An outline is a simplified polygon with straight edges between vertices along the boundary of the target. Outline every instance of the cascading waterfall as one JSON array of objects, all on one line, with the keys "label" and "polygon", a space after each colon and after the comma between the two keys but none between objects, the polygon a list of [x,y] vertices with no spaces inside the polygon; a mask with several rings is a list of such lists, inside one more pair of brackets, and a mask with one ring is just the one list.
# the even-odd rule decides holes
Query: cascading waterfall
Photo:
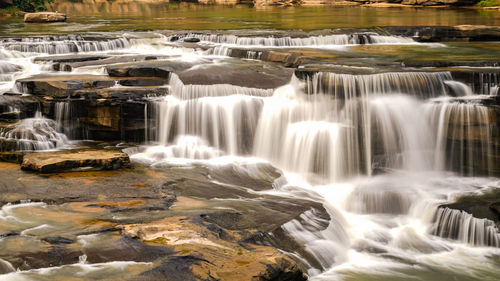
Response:
[{"label": "cascading waterfall", "polygon": [[474,94],[471,88],[467,85],[461,82],[457,81],[447,81],[443,82],[451,89],[451,92],[453,96],[473,96]]},{"label": "cascading waterfall", "polygon": [[[154,103],[157,137],[161,146],[147,147],[132,156],[134,160],[153,164],[175,159],[209,160],[226,155],[254,155],[269,161],[286,172],[275,185],[276,192],[323,201],[330,218],[326,221],[313,211],[303,213],[300,218],[284,224],[281,228],[305,249],[311,278],[330,280],[340,268],[355,267],[367,260],[387,266],[398,266],[396,262],[386,260],[372,253],[384,253],[389,256],[405,258],[415,253],[420,255],[447,254],[456,247],[456,241],[436,240],[433,235],[456,240],[476,246],[497,246],[498,230],[487,222],[470,217],[459,220],[470,223],[458,234],[448,234],[457,232],[454,215],[441,215],[441,219],[432,219],[455,185],[444,188],[434,172],[448,169],[449,148],[444,143],[444,126],[457,121],[456,115],[442,113],[446,104],[430,98],[445,96],[447,100],[471,98],[471,89],[459,84],[460,92],[449,85],[454,85],[450,72],[415,72],[411,73],[389,73],[369,75],[351,75],[328,73],[318,73],[302,82],[293,76],[290,83],[274,90],[259,90],[227,85],[185,85],[173,74],[170,83],[171,95]],[[462,122],[470,123],[471,114],[461,114],[465,116]],[[364,174],[369,175],[359,182],[356,178]],[[455,106],[472,106],[462,101]],[[400,189],[401,182],[405,182],[405,189]],[[475,151],[483,156],[487,151]],[[372,176],[373,171],[383,174]],[[481,120],[485,117],[473,117]],[[463,190],[470,190],[470,185]]]},{"label": "cascading waterfall", "polygon": [[487,246],[500,247],[500,232],[493,221],[486,219],[478,219],[463,211],[455,210],[444,207],[441,207],[437,209],[435,223],[433,227],[433,234],[446,238],[458,240],[475,246]]},{"label": "cascading waterfall", "polygon": [[6,50],[27,53],[63,54],[69,53],[84,52],[106,51],[125,48],[130,46],[130,42],[125,38],[107,39],[100,41],[89,41],[79,36],[61,36],[57,37],[25,38],[19,41],[15,40],[3,40],[0,44]]},{"label": "cascading waterfall", "polygon": [[42,117],[40,113],[36,113],[38,114],[33,118],[24,119],[15,124],[9,126],[5,128],[0,129],[0,150],[5,151],[29,151],[48,150],[62,147],[69,144],[67,137],[63,134],[58,132],[57,127],[57,123],[53,120]]},{"label": "cascading waterfall", "polygon": [[326,35],[312,36],[301,38],[285,36],[286,37],[273,37],[275,36],[264,37],[258,36],[252,37],[232,35],[216,34],[192,34],[176,35],[175,38],[197,38],[205,42],[209,42],[213,43],[240,46],[253,46],[276,47],[300,47],[338,45],[372,44],[402,44],[416,43],[414,40],[408,37],[379,35],[375,33],[338,34],[334,35]]},{"label": "cascading waterfall", "polygon": [[372,165],[385,168],[402,168],[406,170],[433,170],[441,166],[435,167],[433,162],[434,150],[433,132],[425,119],[421,117],[421,112],[424,108],[419,101],[411,97],[403,95],[387,95],[383,96],[374,96],[368,98],[368,105],[373,123],[369,133],[364,133],[371,136],[371,150],[373,153],[373,161]]},{"label": "cascading waterfall", "polygon": [[[283,171],[283,175],[273,185],[275,190],[262,192],[312,200],[322,203],[330,218],[324,218],[313,209],[284,224],[282,229],[299,243],[314,261],[309,264],[309,275],[313,278],[331,280],[329,273],[350,267],[360,268],[364,262],[376,267],[380,264],[403,267],[409,264],[432,268],[435,256],[446,256],[460,247],[481,246],[500,247],[498,228],[488,220],[475,218],[464,212],[439,207],[455,198],[454,193],[476,191],[476,181],[467,182],[466,187],[457,187],[465,178],[446,172],[452,170],[461,175],[470,175],[494,169],[495,162],[484,155],[492,155],[494,138],[492,131],[496,124],[489,107],[475,101],[474,94],[498,94],[498,80],[493,76],[485,77],[481,87],[454,81],[450,72],[399,72],[359,75],[319,72],[300,80],[293,75],[289,84],[276,89],[249,88],[226,84],[210,85],[185,85],[176,74],[170,74],[169,96],[151,99],[144,110],[144,138],[156,144],[129,150],[134,160],[152,164],[162,163],[168,160],[189,162],[195,160],[203,163],[226,156],[255,156],[270,162]],[[54,106],[55,121],[39,116],[23,120],[0,130],[1,150],[44,150],[64,147],[69,143],[63,132],[71,138],[78,138],[74,104],[68,101],[59,101]],[[196,54],[219,56],[228,56],[231,46],[296,47],[361,44],[414,43],[410,38],[366,34],[314,36],[302,38],[282,37],[244,37],[229,35],[186,34],[183,38],[195,37],[212,47]],[[151,40],[122,38],[93,40],[83,37],[51,37],[17,40],[4,39],[0,43],[0,58],[13,59],[0,65],[0,77],[19,71],[15,60],[35,53],[54,54],[102,51],[127,48]],[[248,50],[247,58],[258,59],[262,52]],[[226,157],[237,168],[241,168],[241,164],[230,157]],[[28,73],[37,73],[39,68]]]},{"label": "cascading waterfall", "polygon": [[62,102],[56,102],[54,106],[54,115],[56,123],[59,131],[64,132],[65,135],[71,139],[75,139],[80,137],[79,130],[79,122],[75,114],[75,107],[72,102],[68,101],[64,101]]},{"label": "cascading waterfall", "polygon": [[400,72],[360,75],[342,74],[326,72],[318,72],[307,78],[306,92],[311,93],[320,93],[331,94],[336,97],[346,99],[358,96],[363,97],[369,94],[400,93],[408,94],[421,97],[434,97],[446,94],[445,81],[453,80],[450,72]]},{"label": "cascading waterfall", "polygon": [[436,135],[436,155],[435,162],[444,164],[446,168],[458,171],[462,174],[468,175],[472,175],[477,172],[484,172],[494,168],[493,160],[490,156],[494,149],[493,145],[492,130],[496,125],[491,109],[476,103],[472,100],[460,100],[436,99],[426,105],[426,110]]}]

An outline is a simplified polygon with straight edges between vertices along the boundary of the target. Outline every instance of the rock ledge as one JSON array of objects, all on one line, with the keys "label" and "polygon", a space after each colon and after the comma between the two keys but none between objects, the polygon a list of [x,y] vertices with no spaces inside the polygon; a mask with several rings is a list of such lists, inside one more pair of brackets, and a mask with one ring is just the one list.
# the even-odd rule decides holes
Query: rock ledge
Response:
[{"label": "rock ledge", "polygon": [[89,151],[69,152],[59,152],[37,153],[28,154],[24,156],[21,168],[25,170],[30,170],[42,173],[60,172],[69,171],[80,168],[88,168],[94,170],[111,170],[118,169],[130,166],[130,161],[128,155],[121,152],[105,150],[87,150]]}]

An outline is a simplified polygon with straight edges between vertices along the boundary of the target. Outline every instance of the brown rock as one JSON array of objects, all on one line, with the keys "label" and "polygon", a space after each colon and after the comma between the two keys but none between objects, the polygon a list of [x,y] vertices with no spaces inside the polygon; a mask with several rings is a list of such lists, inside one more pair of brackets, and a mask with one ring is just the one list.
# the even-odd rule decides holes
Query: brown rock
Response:
[{"label": "brown rock", "polygon": [[34,22],[38,23],[55,22],[65,22],[66,20],[66,15],[61,13],[49,12],[39,12],[37,13],[29,13],[25,14],[24,19],[25,22]]},{"label": "brown rock", "polygon": [[[156,268],[142,274],[143,280],[152,280],[164,278],[163,271],[173,275],[186,276],[188,272],[194,280],[306,280],[301,269],[295,261],[276,249],[269,246],[254,245],[243,247],[237,243],[237,239],[241,238],[242,232],[238,231],[224,230],[225,235],[223,239],[205,227],[192,222],[185,217],[170,217],[162,220],[146,223],[126,225],[122,226],[122,233],[141,240],[152,245],[166,245],[174,248],[180,255],[169,258]],[[186,267],[182,272],[178,269],[182,267]]]},{"label": "brown rock", "polygon": [[30,170],[45,173],[68,171],[79,168],[91,168],[94,170],[111,170],[118,169],[130,166],[130,161],[128,155],[121,152],[105,150],[87,150],[89,151],[69,152],[61,152],[35,153],[24,156],[21,168],[26,170]]}]

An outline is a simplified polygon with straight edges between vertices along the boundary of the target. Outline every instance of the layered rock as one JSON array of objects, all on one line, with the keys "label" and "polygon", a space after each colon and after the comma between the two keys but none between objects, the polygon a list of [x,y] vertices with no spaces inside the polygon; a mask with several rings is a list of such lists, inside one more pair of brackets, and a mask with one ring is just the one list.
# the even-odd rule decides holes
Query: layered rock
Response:
[{"label": "layered rock", "polygon": [[111,170],[129,167],[130,165],[130,161],[128,155],[124,153],[114,151],[86,150],[88,151],[71,152],[35,153],[25,155],[21,166],[22,169],[34,171],[42,173],[49,173],[69,171],[77,169]]}]

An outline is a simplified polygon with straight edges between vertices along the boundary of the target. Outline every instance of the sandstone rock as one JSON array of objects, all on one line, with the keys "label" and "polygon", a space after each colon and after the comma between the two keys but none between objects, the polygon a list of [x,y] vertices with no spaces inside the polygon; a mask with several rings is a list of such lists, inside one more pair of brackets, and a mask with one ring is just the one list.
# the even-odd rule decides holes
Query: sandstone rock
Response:
[{"label": "sandstone rock", "polygon": [[173,274],[177,276],[190,276],[194,279],[200,280],[306,280],[300,268],[295,261],[269,246],[252,245],[250,249],[242,247],[234,240],[242,235],[237,231],[227,231],[228,239],[221,239],[217,234],[202,226],[190,222],[183,217],[173,217],[144,224],[123,225],[123,232],[131,237],[135,237],[152,244],[172,246],[177,252],[190,254],[170,257],[157,267],[140,275],[145,278],[156,279],[164,277],[166,273]]},{"label": "sandstone rock", "polygon": [[21,168],[25,170],[30,170],[42,173],[47,173],[69,171],[80,168],[88,168],[100,170],[111,170],[123,168],[130,166],[130,161],[128,155],[121,152],[101,150],[87,150],[89,151],[69,152],[58,152],[38,153],[28,154],[24,156]]},{"label": "sandstone rock", "polygon": [[66,21],[66,15],[61,13],[47,12],[40,12],[36,13],[29,13],[25,14],[24,19],[25,22],[39,23],[56,22],[62,22]]},{"label": "sandstone rock", "polygon": [[37,96],[44,96],[62,98],[67,98],[73,91],[84,89],[98,89],[111,87],[115,85],[115,81],[107,76],[91,75],[70,75],[60,76],[38,75],[31,77],[17,80],[16,85],[23,90],[23,92]]}]

